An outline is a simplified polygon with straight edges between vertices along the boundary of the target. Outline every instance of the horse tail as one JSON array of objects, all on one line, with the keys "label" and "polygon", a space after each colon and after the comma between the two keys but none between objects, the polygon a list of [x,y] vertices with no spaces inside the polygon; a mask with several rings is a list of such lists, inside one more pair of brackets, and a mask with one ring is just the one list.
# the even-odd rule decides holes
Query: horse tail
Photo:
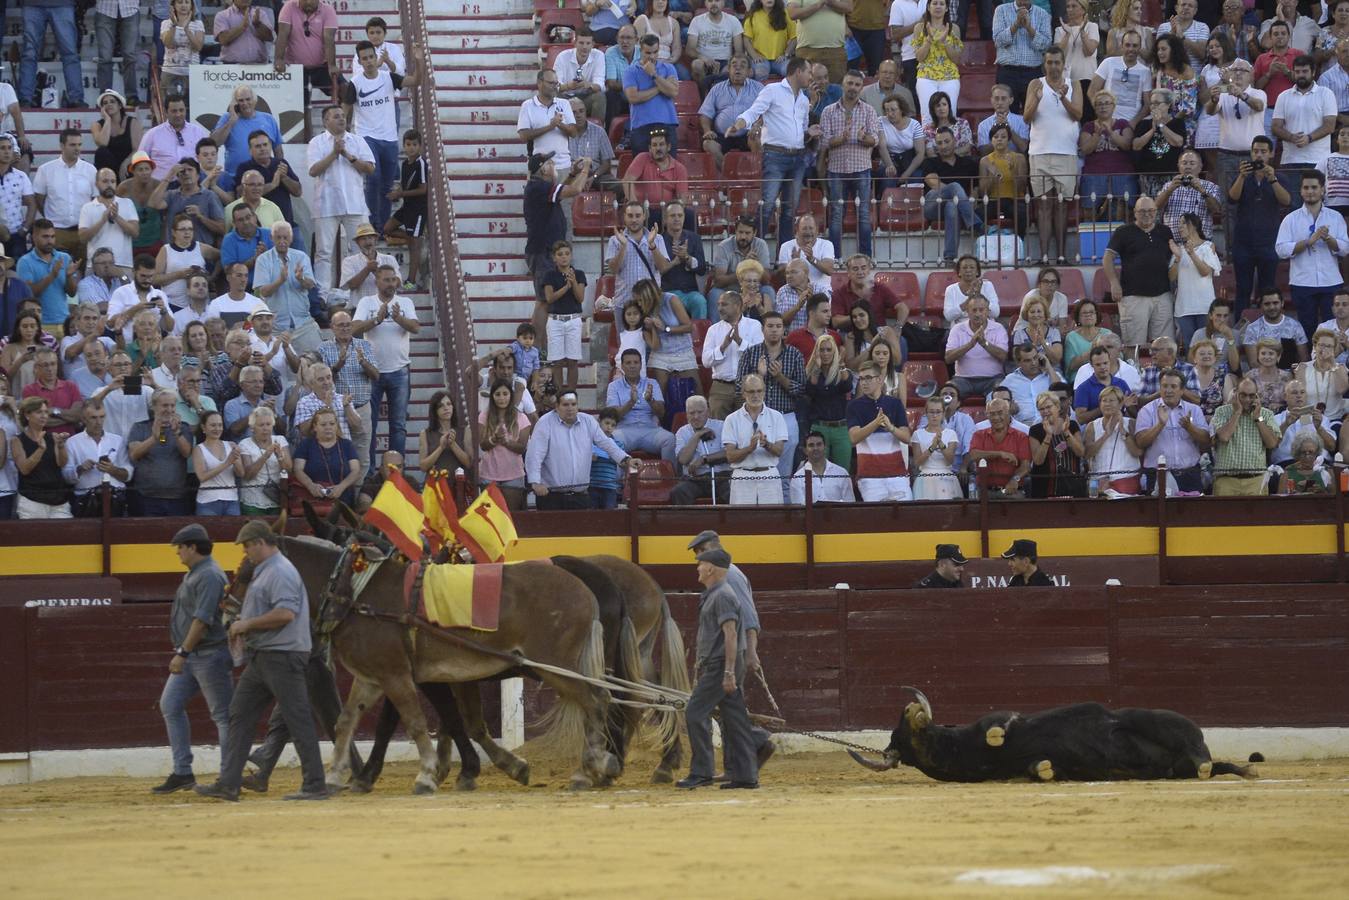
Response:
[{"label": "horse tail", "polygon": [[[538,740],[540,746],[549,751],[584,754],[589,750],[589,734],[602,728],[609,706],[609,695],[606,689],[588,685],[588,690],[571,693],[560,693],[558,702],[540,718],[539,724],[544,730]],[[591,679],[602,680],[605,674],[604,637],[601,623],[596,618],[578,656],[575,669],[577,673]],[[589,697],[590,703],[582,703],[581,697]]]},{"label": "horse tail", "polygon": [[[661,686],[685,693],[692,692],[686,662],[686,651],[678,625],[674,620],[667,601],[662,599],[662,638],[661,663],[658,682]],[[660,747],[666,748],[678,741],[682,714],[672,710],[657,710],[653,716]]]},{"label": "horse tail", "polygon": [[642,680],[643,668],[639,644],[637,639],[635,627],[630,617],[624,612],[619,632],[618,651],[616,662],[616,675],[621,678],[636,681]]}]

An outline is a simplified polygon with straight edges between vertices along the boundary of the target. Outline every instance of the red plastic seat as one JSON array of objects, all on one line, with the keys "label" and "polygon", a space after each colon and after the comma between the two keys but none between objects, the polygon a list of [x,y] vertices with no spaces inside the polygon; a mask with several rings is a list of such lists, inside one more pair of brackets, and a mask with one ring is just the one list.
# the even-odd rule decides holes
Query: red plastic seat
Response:
[{"label": "red plastic seat", "polygon": [[702,101],[697,82],[690,80],[683,80],[678,83],[678,92],[675,98],[675,105],[676,111],[680,116],[697,113]]},{"label": "red plastic seat", "polygon": [[996,75],[992,73],[968,72],[962,71],[957,109],[958,113],[969,111],[991,109],[990,95],[992,87],[997,83]]},{"label": "red plastic seat", "polygon": [[1060,280],[1059,291],[1063,293],[1068,300],[1070,306],[1077,301],[1087,296],[1086,292],[1085,281],[1080,269],[1066,267],[1058,270]]},{"label": "red plastic seat", "polygon": [[814,215],[818,226],[821,231],[826,230],[826,201],[822,191],[815,188],[802,188],[796,212],[797,217],[808,213]]},{"label": "red plastic seat", "polygon": [[[682,161],[684,151],[701,151],[702,144],[701,139],[702,134],[697,115],[680,114],[676,137],[679,149],[679,156]],[[681,86],[686,83],[681,81]]]},{"label": "red plastic seat", "polygon": [[923,308],[926,312],[939,316],[944,316],[944,296],[947,287],[959,280],[955,272],[947,270],[939,270],[929,273],[924,292]]},{"label": "red plastic seat", "polygon": [[[615,276],[611,275],[601,275],[596,282],[596,297],[601,296],[613,297],[616,283]],[[614,314],[612,310],[596,310],[593,319],[598,322],[613,322]],[[617,329],[611,329],[611,334],[615,343],[611,351],[611,357],[616,350]]]},{"label": "red plastic seat", "polygon": [[671,421],[670,430],[677,434],[680,428],[687,424],[687,413],[682,411],[674,414]]},{"label": "red plastic seat", "polygon": [[679,150],[678,159],[687,169],[690,183],[697,182],[715,182],[718,177],[714,159],[710,154],[702,152],[693,152],[689,150]]},{"label": "red plastic seat", "polygon": [[987,269],[983,271],[983,277],[994,285],[999,302],[1000,309],[1006,313],[1013,313],[1019,309],[1024,298],[1030,287],[1026,272],[1021,269]]},{"label": "red plastic seat", "polygon": [[616,207],[610,194],[599,191],[586,191],[577,196],[573,201],[573,231],[577,236],[598,237],[608,235],[619,222]]},{"label": "red plastic seat", "polygon": [[917,396],[916,389],[919,384],[929,381],[935,381],[938,386],[945,384],[948,380],[948,371],[944,361],[936,360],[911,360],[904,362],[903,370],[907,384],[908,396],[907,403],[912,404],[922,404],[923,400]]},{"label": "red plastic seat", "polygon": [[987,410],[981,402],[980,404],[962,405],[961,410],[969,415],[976,424],[987,420]]},{"label": "red plastic seat", "polygon": [[1098,301],[1108,300],[1110,291],[1109,281],[1106,275],[1104,268],[1100,268],[1094,273],[1091,294],[1092,298]]},{"label": "red plastic seat", "polygon": [[720,196],[720,192],[714,187],[691,187],[686,198],[686,225],[690,223],[689,215],[696,224],[696,229],[700,235],[721,235],[729,228],[728,218],[728,205]]},{"label": "red plastic seat", "polygon": [[912,186],[888,188],[881,197],[875,217],[875,227],[877,231],[896,233],[909,233],[922,231],[925,227],[922,209],[922,188]]},{"label": "red plastic seat", "polygon": [[912,313],[918,311],[922,300],[916,273],[905,271],[877,270],[875,274],[875,284],[888,286],[896,297],[905,303]]},{"label": "red plastic seat", "polygon": [[622,151],[617,156],[617,176],[620,180],[625,175],[628,168],[633,161],[634,155],[631,151]]},{"label": "red plastic seat", "polygon": [[713,322],[707,319],[692,319],[691,321],[693,326],[692,335],[695,358],[701,360],[702,349],[705,337]]},{"label": "red plastic seat", "polygon": [[960,67],[962,75],[962,81],[981,68],[993,68],[996,64],[996,45],[991,41],[979,41],[971,40],[964,43],[964,51]]},{"label": "red plastic seat", "polygon": [[617,116],[611,121],[608,132],[608,135],[612,144],[616,146],[621,142],[627,131],[629,116]]},{"label": "red plastic seat", "polygon": [[676,482],[675,470],[671,462],[659,460],[640,460],[637,475],[636,497],[629,500],[641,506],[651,506],[668,505],[671,492]]},{"label": "red plastic seat", "polygon": [[761,181],[762,175],[761,159],[758,155],[743,151],[730,151],[725,154],[723,164],[723,183],[726,187],[751,186],[757,187]]}]

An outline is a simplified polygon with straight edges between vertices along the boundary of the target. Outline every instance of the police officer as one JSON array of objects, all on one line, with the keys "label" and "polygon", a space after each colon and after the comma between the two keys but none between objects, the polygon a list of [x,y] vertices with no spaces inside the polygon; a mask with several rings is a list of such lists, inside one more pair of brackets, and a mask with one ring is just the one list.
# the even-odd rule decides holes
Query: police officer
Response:
[{"label": "police officer", "polygon": [[254,519],[243,526],[236,539],[255,568],[244,599],[240,618],[229,627],[230,636],[243,635],[247,648],[247,662],[230,707],[229,739],[218,781],[208,786],[196,785],[195,791],[204,796],[230,801],[238,801],[242,773],[258,719],[274,699],[281,710],[301,761],[303,780],[301,792],[286,795],[286,800],[316,800],[329,798],[304,676],[312,646],[306,588],[295,566],[279,551],[278,538],[264,522]]},{"label": "police officer", "polygon": [[167,794],[194,787],[190,730],[185,704],[199,691],[203,694],[217,729],[222,756],[227,743],[230,704],[233,695],[232,662],[221,617],[220,602],[228,585],[225,574],[212,556],[213,543],[206,529],[201,524],[191,524],[179,530],[170,541],[187,571],[175,595],[171,610],[170,633],[175,652],[169,663],[169,674],[158,705],[166,723],[173,760],[173,771],[166,781],[151,790],[157,794]]},{"label": "police officer", "polygon": [[914,588],[959,588],[963,586],[962,582],[963,568],[967,563],[967,559],[963,556],[958,545],[950,544],[936,544],[935,570],[916,583]]},{"label": "police officer", "polygon": [[[745,654],[747,673],[762,670],[757,651],[760,623],[749,580],[738,566],[732,563],[728,569],[727,581],[742,606],[742,624],[744,632]],[[769,731],[753,724],[751,728],[757,767],[761,770],[774,753],[776,748]],[[718,532],[708,529],[695,536],[687,547],[697,555],[705,550],[723,549]]]},{"label": "police officer", "polygon": [[1008,560],[1013,576],[1008,582],[1008,586],[1055,586],[1053,580],[1038,568],[1038,548],[1036,542],[1028,539],[1014,540],[1010,548],[1001,555]]},{"label": "police officer", "polygon": [[719,786],[723,789],[754,789],[758,787],[758,774],[749,719],[741,687],[746,668],[743,650],[743,605],[726,580],[733,560],[724,549],[709,549],[698,554],[698,580],[704,587],[699,610],[699,623],[696,648],[697,680],[686,709],[686,715],[691,754],[690,775],[676,784],[679,788],[692,789],[713,784],[714,761],[711,727],[712,712],[719,711],[722,725],[724,754],[729,781]]}]

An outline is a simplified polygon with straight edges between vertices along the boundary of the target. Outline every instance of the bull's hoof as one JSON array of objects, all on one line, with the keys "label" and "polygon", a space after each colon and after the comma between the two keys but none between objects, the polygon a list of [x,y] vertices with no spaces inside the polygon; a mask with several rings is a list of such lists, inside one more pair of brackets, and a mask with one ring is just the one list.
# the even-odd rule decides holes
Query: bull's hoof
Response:
[{"label": "bull's hoof", "polygon": [[[354,793],[361,794],[368,794],[372,792],[372,783],[363,780],[353,779],[347,787]],[[330,790],[335,790],[330,784]]]},{"label": "bull's hoof", "polygon": [[1036,777],[1043,781],[1052,781],[1054,778],[1054,772],[1052,767],[1052,763],[1048,760],[1041,760],[1033,766],[1033,771]]},{"label": "bull's hoof", "polygon": [[985,732],[985,739],[988,746],[993,747],[1000,747],[1004,744],[1005,738],[1005,730],[1000,726],[992,726]]},{"label": "bull's hoof", "polygon": [[1205,761],[1198,766],[1197,774],[1197,778],[1205,780],[1210,778],[1212,774],[1212,763],[1209,761]]},{"label": "bull's hoof", "polygon": [[462,792],[470,792],[476,790],[476,778],[461,774],[457,779],[455,783],[455,790]]},{"label": "bull's hoof", "polygon": [[674,779],[672,774],[669,770],[663,769],[658,769],[653,772],[650,781],[654,784],[665,784],[672,783]]}]

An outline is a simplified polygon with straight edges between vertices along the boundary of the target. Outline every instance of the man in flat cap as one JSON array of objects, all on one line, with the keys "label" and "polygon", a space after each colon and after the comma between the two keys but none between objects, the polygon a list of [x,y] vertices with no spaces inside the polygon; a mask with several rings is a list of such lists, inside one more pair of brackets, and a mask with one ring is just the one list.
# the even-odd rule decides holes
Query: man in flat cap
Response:
[{"label": "man in flat cap", "polygon": [[1038,567],[1038,550],[1036,542],[1028,539],[1018,539],[1013,541],[1011,547],[1001,555],[1008,560],[1013,575],[1008,583],[1008,587],[1035,586],[1055,586],[1055,582]]},{"label": "man in flat cap", "polygon": [[[750,582],[741,569],[732,562],[728,570],[726,581],[741,604],[744,654],[747,675],[762,668],[757,650],[761,628]],[[752,724],[751,731],[758,770],[762,769],[776,749],[768,730]],[[705,550],[724,549],[718,532],[708,529],[701,532],[691,540],[688,547],[696,556]]]},{"label": "man in flat cap", "polygon": [[913,586],[917,588],[958,588],[963,587],[962,579],[963,569],[967,562],[958,545],[952,544],[937,544],[936,549],[935,569]]},{"label": "man in flat cap", "polygon": [[186,710],[187,703],[199,692],[204,696],[217,730],[222,756],[227,742],[230,703],[233,695],[232,662],[219,608],[227,585],[225,574],[212,556],[213,543],[204,526],[194,523],[179,530],[170,541],[187,571],[177,591],[171,608],[170,633],[175,653],[169,663],[169,675],[158,703],[166,725],[173,761],[173,770],[166,781],[151,790],[157,794],[168,794],[195,786],[190,726]]},{"label": "man in flat cap", "polygon": [[714,781],[714,757],[710,719],[714,711],[719,711],[728,781],[719,786],[723,789],[754,789],[758,787],[758,776],[748,715],[741,687],[745,671],[742,643],[742,605],[726,579],[733,561],[724,549],[708,549],[698,554],[698,580],[704,587],[700,605],[696,651],[697,680],[686,710],[691,756],[689,776],[677,783],[680,788],[691,789],[711,785]]},{"label": "man in flat cap", "polygon": [[229,626],[230,636],[242,635],[247,648],[247,661],[230,706],[229,733],[219,780],[209,786],[197,785],[194,791],[206,797],[237,802],[243,770],[259,717],[274,700],[280,708],[300,759],[303,775],[302,791],[285,796],[286,800],[316,800],[329,798],[313,717],[306,686],[305,672],[312,646],[306,588],[295,566],[279,551],[277,535],[261,520],[252,520],[242,527],[235,540],[254,567],[239,618]]}]

